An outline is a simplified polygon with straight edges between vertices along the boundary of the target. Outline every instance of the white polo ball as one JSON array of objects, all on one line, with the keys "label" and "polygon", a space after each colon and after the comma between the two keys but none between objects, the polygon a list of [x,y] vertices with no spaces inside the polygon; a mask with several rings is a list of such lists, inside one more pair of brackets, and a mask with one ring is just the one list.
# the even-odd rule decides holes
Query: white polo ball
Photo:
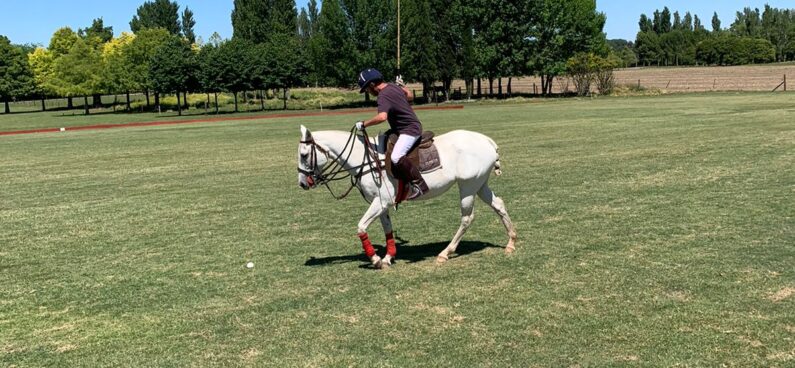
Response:
[{"label": "white polo ball", "polygon": [[246,268],[251,269],[254,267],[254,263],[253,262],[249,262],[246,264]]}]

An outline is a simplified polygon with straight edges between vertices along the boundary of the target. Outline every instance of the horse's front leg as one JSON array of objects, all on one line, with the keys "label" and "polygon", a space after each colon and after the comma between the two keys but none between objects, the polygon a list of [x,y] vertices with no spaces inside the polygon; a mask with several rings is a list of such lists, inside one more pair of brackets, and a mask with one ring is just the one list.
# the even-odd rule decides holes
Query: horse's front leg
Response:
[{"label": "horse's front leg", "polygon": [[396,256],[396,247],[391,220],[389,214],[389,208],[385,212],[381,214],[380,218],[382,225],[386,238],[386,254],[382,261],[382,267],[387,267],[391,265],[393,260]]},{"label": "horse's front leg", "polygon": [[362,243],[362,246],[366,256],[370,259],[371,263],[379,269],[382,265],[382,260],[376,253],[367,233],[367,229],[372,222],[386,211],[388,211],[388,206],[383,204],[379,198],[376,198],[371,204],[364,216],[361,219],[358,225],[358,235]]}]

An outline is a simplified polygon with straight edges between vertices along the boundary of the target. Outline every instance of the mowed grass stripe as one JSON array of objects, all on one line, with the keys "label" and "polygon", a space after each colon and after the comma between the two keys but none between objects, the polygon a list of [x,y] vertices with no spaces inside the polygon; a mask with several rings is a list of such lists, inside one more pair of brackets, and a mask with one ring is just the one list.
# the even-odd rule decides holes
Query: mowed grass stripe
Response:
[{"label": "mowed grass stripe", "polygon": [[[727,94],[719,95],[563,100],[488,106],[471,105],[460,111],[419,112],[427,128],[440,133],[456,129],[476,130],[491,136],[500,145],[504,174],[490,183],[504,199],[521,235],[516,256],[505,256],[501,247],[507,239],[498,220],[483,203],[476,204],[476,219],[459,249],[459,256],[439,268],[432,261],[458,228],[458,196],[454,190],[433,202],[405,205],[392,216],[401,244],[398,264],[386,273],[366,269],[354,229],[367,204],[355,196],[337,203],[323,190],[304,192],[297,188],[295,164],[300,123],[314,130],[348,130],[356,116],[206,124],[7,137],[0,144],[0,182],[5,183],[0,200],[0,360],[4,365],[133,366],[440,366],[685,365],[786,366],[795,360],[795,294],[793,209],[795,136],[789,95]],[[371,239],[383,243],[379,224],[370,227]],[[249,259],[256,264],[251,271],[243,266]]]}]

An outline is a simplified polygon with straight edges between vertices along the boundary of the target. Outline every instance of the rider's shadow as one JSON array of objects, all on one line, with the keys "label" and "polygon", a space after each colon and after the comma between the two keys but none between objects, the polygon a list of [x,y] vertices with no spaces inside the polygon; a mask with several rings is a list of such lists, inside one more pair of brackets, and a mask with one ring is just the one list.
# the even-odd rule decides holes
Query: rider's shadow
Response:
[{"label": "rider's shadow", "polygon": [[[397,237],[397,258],[394,262],[398,264],[402,262],[411,263],[421,262],[429,260],[435,260],[437,255],[449,244],[446,242],[441,242],[410,246],[406,246],[409,242]],[[371,268],[369,262],[363,254],[358,253],[353,255],[325,257],[321,258],[311,257],[305,262],[305,266],[321,266],[354,262],[364,262],[359,268]],[[450,259],[482,251],[488,248],[502,248],[494,244],[475,241],[461,241],[454,256]],[[385,253],[385,247],[380,245],[373,245],[379,254]]]}]

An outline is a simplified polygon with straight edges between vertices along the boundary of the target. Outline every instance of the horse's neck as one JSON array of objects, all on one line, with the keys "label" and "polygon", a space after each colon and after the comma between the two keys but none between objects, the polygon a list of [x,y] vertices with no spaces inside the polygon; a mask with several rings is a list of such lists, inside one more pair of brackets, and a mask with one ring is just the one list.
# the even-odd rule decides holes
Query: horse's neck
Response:
[{"label": "horse's neck", "polygon": [[350,138],[350,133],[341,131],[322,131],[313,133],[315,141],[323,148],[328,151],[331,160],[337,160],[347,169],[351,169],[361,165],[364,154],[362,140],[357,136],[353,143],[353,152],[349,155],[351,147],[345,147]]}]

